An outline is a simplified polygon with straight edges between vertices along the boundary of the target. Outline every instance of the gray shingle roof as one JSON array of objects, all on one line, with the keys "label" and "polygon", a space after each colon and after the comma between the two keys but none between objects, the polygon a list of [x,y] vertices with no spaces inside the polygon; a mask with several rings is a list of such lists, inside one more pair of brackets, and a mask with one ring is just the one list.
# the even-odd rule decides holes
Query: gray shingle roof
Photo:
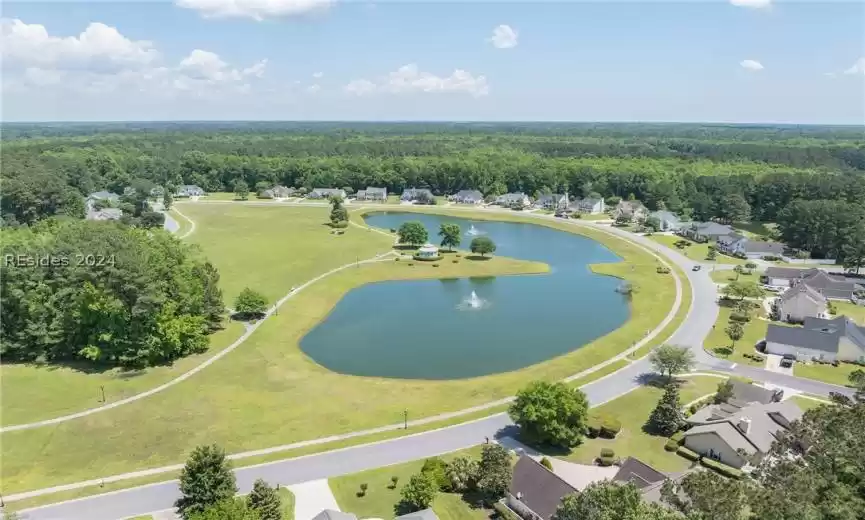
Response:
[{"label": "gray shingle roof", "polygon": [[484,198],[481,192],[477,190],[459,190],[453,197],[459,199],[482,200]]},{"label": "gray shingle roof", "polygon": [[802,283],[806,284],[813,289],[817,290],[828,298],[845,299],[852,299],[856,284],[848,281],[843,277],[838,277],[830,275],[823,271],[818,270],[817,272],[810,274],[803,279]]},{"label": "gray shingle roof", "polygon": [[115,201],[119,200],[120,196],[114,193],[103,190],[89,194],[89,198],[97,200],[108,200]]},{"label": "gray shingle roof", "polygon": [[855,345],[865,350],[865,327],[860,327],[844,315],[831,320],[811,317],[806,318],[802,327],[787,327],[770,324],[767,331],[766,341],[833,353],[837,353],[839,349],[840,339],[845,336]]},{"label": "gray shingle roof", "polygon": [[698,235],[718,237],[734,234],[733,228],[727,225],[719,224],[715,222],[695,222],[691,227]]},{"label": "gray shingle roof", "polygon": [[656,483],[664,481],[667,477],[665,474],[657,470],[637,459],[629,456],[621,465],[619,470],[612,480],[616,482],[628,483],[632,483],[638,488],[643,489]]},{"label": "gray shingle roof", "polygon": [[802,293],[803,293],[816,302],[825,302],[825,297],[805,283],[798,283],[784,292],[780,297],[781,300],[785,302],[790,300]]},{"label": "gray shingle roof", "polygon": [[[767,453],[779,434],[787,429],[784,423],[790,423],[802,417],[802,410],[793,401],[785,401],[766,404],[754,404],[743,408],[736,413],[722,420],[710,422],[692,428],[686,432],[685,437],[695,435],[713,433],[717,435],[734,450],[742,450],[746,453],[752,454],[756,452]],[[750,419],[750,425],[746,434],[736,426],[743,419]]]},{"label": "gray shingle roof", "polygon": [[419,511],[396,517],[396,520],[439,520],[436,514],[431,508],[427,508]]},{"label": "gray shingle roof", "polygon": [[765,271],[764,275],[770,278],[789,279],[796,279],[811,275],[821,271],[816,268],[805,269],[778,267],[768,267]]},{"label": "gray shingle roof", "polygon": [[753,384],[735,380],[731,380],[733,392],[733,398],[744,403],[755,403],[768,404],[774,402],[779,399],[779,395],[777,391],[764,388]]},{"label": "gray shingle roof", "polygon": [[762,253],[762,254],[779,256],[785,251],[786,247],[784,244],[778,242],[760,241],[748,239],[744,246],[745,253]]},{"label": "gray shingle roof", "polygon": [[553,515],[561,502],[562,498],[577,491],[576,489],[534,460],[527,456],[522,456],[514,467],[513,477],[510,487],[510,493],[517,498],[538,515],[547,520]]},{"label": "gray shingle roof", "polygon": [[670,222],[679,223],[680,221],[679,217],[672,212],[663,210],[659,210],[652,213],[649,215],[657,218],[661,221],[666,221]]},{"label": "gray shingle roof", "polygon": [[357,520],[356,515],[335,510],[325,509],[320,512],[320,513],[313,517],[313,520]]}]

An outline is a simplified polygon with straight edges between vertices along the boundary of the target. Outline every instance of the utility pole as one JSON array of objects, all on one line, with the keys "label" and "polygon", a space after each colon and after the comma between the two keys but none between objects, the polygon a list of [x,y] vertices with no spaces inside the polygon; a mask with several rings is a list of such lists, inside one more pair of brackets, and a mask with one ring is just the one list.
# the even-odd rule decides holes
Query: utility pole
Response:
[{"label": "utility pole", "polygon": [[406,408],[404,411],[404,429],[408,430],[407,429],[407,417],[408,413]]}]

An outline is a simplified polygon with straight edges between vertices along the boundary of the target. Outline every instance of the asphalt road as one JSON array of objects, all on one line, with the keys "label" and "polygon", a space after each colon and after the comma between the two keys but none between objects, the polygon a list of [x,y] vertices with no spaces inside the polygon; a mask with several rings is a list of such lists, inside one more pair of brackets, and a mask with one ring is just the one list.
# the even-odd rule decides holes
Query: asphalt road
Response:
[{"label": "asphalt road", "polygon": [[[386,441],[235,470],[240,493],[249,492],[255,479],[262,478],[272,484],[288,485],[315,479],[329,478],[360,471],[419,459],[476,445],[488,438],[499,438],[512,432],[513,425],[504,413],[469,423]],[[682,268],[688,276],[693,292],[693,304],[686,319],[668,343],[692,347],[698,362],[698,370],[710,369],[731,373],[813,394],[825,396],[834,391],[852,394],[849,389],[735,364],[709,356],[702,348],[703,340],[711,330],[717,317],[717,289],[706,269],[691,271],[696,262],[647,238],[612,228],[614,232],[658,251]],[[23,511],[19,517],[30,520],[116,520],[171,508],[179,493],[176,481],[150,485]],[[645,359],[633,363],[617,372],[583,387],[591,403],[596,406],[640,386],[643,377],[653,371]]]}]

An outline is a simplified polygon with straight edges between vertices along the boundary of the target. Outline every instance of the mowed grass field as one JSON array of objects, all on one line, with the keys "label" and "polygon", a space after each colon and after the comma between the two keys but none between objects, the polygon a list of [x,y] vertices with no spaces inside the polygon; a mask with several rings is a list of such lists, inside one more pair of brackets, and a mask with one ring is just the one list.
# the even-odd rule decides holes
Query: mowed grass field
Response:
[{"label": "mowed grass field", "polygon": [[[366,283],[388,279],[488,275],[545,271],[546,265],[497,257],[489,261],[432,264],[387,261],[345,270],[309,287],[288,302],[237,350],[188,380],[154,396],[118,408],[54,426],[3,434],[4,494],[182,462],[193,446],[216,442],[231,453],[267,447],[399,422],[406,408],[413,419],[465,408],[509,396],[531,379],[560,379],[595,365],[632,345],[668,313],[676,296],[672,276],[656,274],[657,260],[631,243],[610,237],[602,232],[551,221],[545,225],[601,238],[627,262],[597,266],[597,270],[629,279],[639,288],[632,301],[632,320],[619,329],[578,350],[543,363],[514,372],[458,381],[425,381],[366,378],[336,374],[313,363],[298,348],[299,339],[326,315],[346,292]],[[342,237],[333,237],[322,223],[327,217],[327,208],[258,207],[186,204],[180,209],[197,223],[196,237],[204,252],[220,270],[225,284],[234,278],[234,292],[247,285],[281,296],[292,286],[354,257],[351,247],[372,255],[392,245],[389,236],[351,226]],[[259,258],[271,248],[282,248],[286,254],[296,251],[298,256],[272,255],[268,263]],[[484,215],[490,219],[538,222],[530,218],[506,215]],[[316,263],[303,257],[303,242],[319,255]],[[319,241],[341,246],[336,249],[320,249]],[[305,270],[305,275],[287,274],[287,270]],[[236,259],[249,256],[252,266]],[[252,280],[269,281],[263,288]],[[223,231],[219,234],[208,230],[209,226]]]},{"label": "mowed grass field", "polygon": [[674,244],[684,238],[674,235],[670,235],[652,234],[649,238],[671,249],[680,253],[694,261],[703,263],[730,264],[745,264],[748,260],[743,260],[718,253],[714,262],[707,259],[710,243],[699,243],[688,241],[689,245],[682,249],[677,248]]}]

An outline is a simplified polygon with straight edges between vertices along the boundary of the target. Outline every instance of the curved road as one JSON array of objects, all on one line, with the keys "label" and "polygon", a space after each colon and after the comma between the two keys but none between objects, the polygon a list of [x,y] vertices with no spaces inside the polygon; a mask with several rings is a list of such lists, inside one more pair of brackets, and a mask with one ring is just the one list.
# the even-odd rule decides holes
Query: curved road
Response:
[{"label": "curved road", "polygon": [[[315,479],[327,478],[432,456],[476,445],[486,437],[495,438],[508,435],[513,425],[504,413],[458,425],[399,438],[249,467],[236,469],[237,481],[241,494],[249,491],[255,479],[262,478],[271,483],[288,485]],[[670,343],[687,346],[693,349],[700,370],[708,369],[743,376],[813,394],[825,396],[832,392],[853,393],[850,389],[737,364],[714,358],[703,350],[702,343],[714,324],[718,314],[716,286],[705,270],[691,271],[696,262],[647,238],[618,229],[572,220],[577,225],[602,228],[645,246],[661,254],[677,265],[686,273],[692,288],[692,305],[685,321],[672,337]],[[30,520],[114,520],[169,509],[180,494],[175,480],[105,494],[22,511],[20,518]],[[596,406],[639,387],[644,375],[653,372],[647,359],[643,358],[612,374],[582,387],[592,405]]]}]

